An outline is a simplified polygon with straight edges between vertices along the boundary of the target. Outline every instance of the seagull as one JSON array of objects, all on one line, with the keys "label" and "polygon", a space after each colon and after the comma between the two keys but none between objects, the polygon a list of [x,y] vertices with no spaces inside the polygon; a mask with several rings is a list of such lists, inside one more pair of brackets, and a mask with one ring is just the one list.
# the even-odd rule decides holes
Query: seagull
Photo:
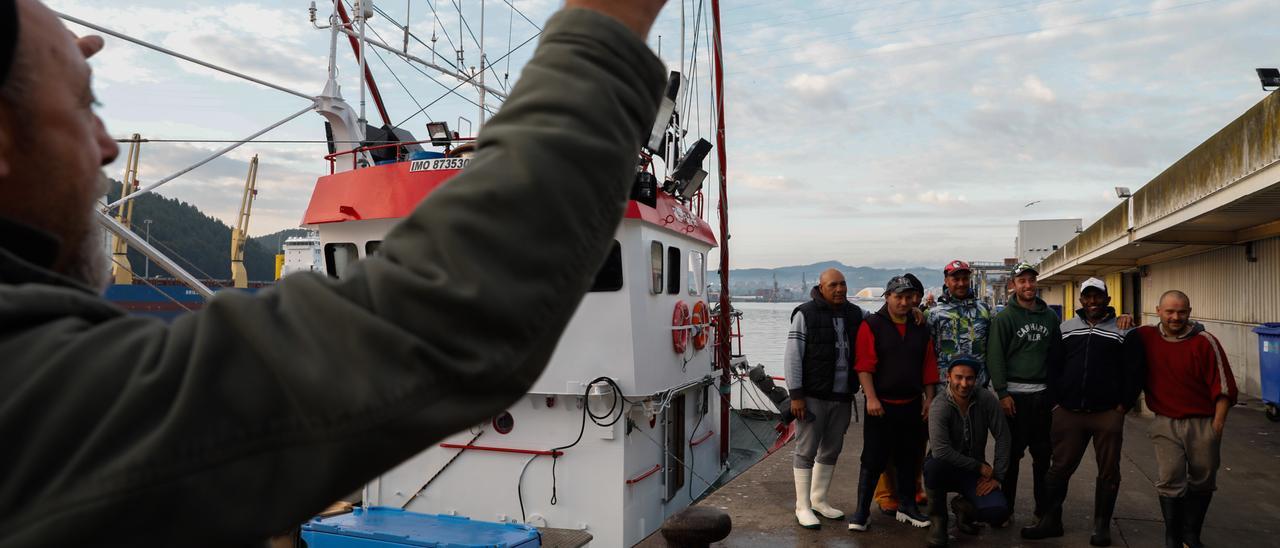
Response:
[{"label": "seagull", "polygon": [[1023,206],[1025,207],[1029,207],[1036,204],[1041,202],[1041,200],[1037,200],[1035,201],[1029,202]]}]

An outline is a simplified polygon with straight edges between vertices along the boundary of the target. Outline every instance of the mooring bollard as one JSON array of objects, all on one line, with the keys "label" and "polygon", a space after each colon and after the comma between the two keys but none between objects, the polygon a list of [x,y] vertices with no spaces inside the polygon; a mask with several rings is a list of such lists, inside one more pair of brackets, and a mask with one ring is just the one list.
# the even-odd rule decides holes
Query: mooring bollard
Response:
[{"label": "mooring bollard", "polygon": [[661,534],[669,546],[675,548],[708,548],[711,543],[727,538],[732,528],[731,520],[728,514],[718,509],[706,507],[693,506],[685,509],[667,519],[661,527]]}]

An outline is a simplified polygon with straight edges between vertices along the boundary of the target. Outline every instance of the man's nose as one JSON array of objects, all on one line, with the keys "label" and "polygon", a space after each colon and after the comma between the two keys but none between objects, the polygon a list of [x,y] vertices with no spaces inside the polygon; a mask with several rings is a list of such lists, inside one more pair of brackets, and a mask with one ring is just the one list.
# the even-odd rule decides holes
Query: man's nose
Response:
[{"label": "man's nose", "polygon": [[116,142],[107,132],[101,119],[95,116],[96,130],[96,137],[102,158],[101,165],[105,166],[113,162],[119,154],[119,148]]}]

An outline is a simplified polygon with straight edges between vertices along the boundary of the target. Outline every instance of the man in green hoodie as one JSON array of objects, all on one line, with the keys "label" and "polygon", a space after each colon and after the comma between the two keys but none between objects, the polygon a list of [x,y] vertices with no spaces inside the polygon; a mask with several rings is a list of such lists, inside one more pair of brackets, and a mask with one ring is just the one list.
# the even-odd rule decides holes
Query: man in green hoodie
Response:
[{"label": "man in green hoodie", "polygon": [[1004,486],[1011,517],[1015,509],[1020,461],[1025,451],[1029,449],[1033,460],[1035,515],[1039,518],[1048,505],[1046,478],[1051,456],[1051,406],[1046,392],[1047,372],[1046,360],[1052,349],[1061,344],[1060,318],[1037,294],[1037,271],[1026,262],[1016,265],[1012,272],[1014,297],[993,320],[988,340],[987,365],[992,383],[1008,421],[1012,437],[1011,456]]}]

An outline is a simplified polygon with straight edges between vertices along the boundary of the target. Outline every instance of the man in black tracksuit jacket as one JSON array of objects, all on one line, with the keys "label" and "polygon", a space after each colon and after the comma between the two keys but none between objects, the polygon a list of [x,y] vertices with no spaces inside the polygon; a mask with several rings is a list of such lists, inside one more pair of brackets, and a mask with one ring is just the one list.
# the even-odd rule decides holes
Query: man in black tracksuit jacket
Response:
[{"label": "man in black tracksuit jacket", "polygon": [[1063,351],[1050,355],[1048,363],[1048,393],[1053,409],[1051,440],[1054,452],[1047,480],[1051,507],[1039,523],[1022,531],[1023,538],[1036,539],[1062,536],[1062,505],[1070,478],[1092,439],[1099,474],[1096,481],[1094,517],[1094,531],[1089,542],[1095,546],[1110,546],[1109,528],[1121,477],[1119,468],[1125,413],[1135,405],[1146,375],[1145,352],[1137,331],[1118,329],[1105,283],[1095,277],[1081,284],[1080,302],[1082,306],[1074,317],[1061,325]]}]

